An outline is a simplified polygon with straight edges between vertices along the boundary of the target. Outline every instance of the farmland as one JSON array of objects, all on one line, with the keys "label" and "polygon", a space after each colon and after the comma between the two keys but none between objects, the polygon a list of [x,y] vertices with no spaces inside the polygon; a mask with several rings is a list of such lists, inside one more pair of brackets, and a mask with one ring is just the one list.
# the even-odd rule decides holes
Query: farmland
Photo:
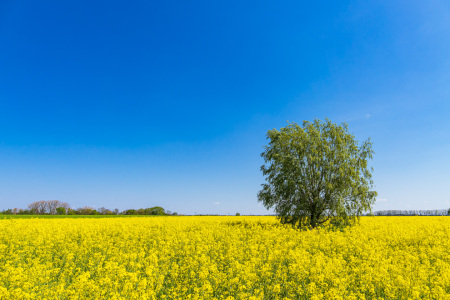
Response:
[{"label": "farmland", "polygon": [[0,299],[223,299],[450,299],[450,217],[362,217],[359,225],[340,231],[319,230],[299,231],[279,224],[275,217],[217,217],[194,216],[188,217],[44,218],[25,219],[13,218],[0,220]]}]

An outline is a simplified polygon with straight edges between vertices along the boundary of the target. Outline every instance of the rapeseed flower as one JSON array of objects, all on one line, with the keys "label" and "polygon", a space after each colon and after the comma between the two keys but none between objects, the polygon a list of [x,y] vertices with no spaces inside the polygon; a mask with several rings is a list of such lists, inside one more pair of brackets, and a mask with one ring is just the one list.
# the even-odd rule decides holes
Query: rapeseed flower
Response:
[{"label": "rapeseed flower", "polygon": [[341,231],[317,230],[301,232],[280,224],[275,217],[195,217],[67,219],[0,219],[0,299],[262,299],[450,299],[450,219],[446,217],[362,217],[360,224]]}]

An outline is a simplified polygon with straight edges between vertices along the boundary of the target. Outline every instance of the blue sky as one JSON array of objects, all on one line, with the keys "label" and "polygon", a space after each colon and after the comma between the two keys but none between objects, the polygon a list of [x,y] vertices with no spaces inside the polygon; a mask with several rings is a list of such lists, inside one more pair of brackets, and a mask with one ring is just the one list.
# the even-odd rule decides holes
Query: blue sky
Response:
[{"label": "blue sky", "polygon": [[379,197],[374,209],[437,209],[450,207],[448,188],[450,162],[450,3],[446,1],[253,1],[136,1],[131,3],[112,1],[7,1],[0,2],[0,209],[23,207],[32,201],[57,199],[68,202],[75,208],[87,205],[122,209],[159,206],[178,213],[259,214],[271,213],[257,203],[257,193],[264,180],[259,169],[267,130],[285,126],[287,122],[329,118],[336,122],[348,122],[350,131],[361,141],[371,137],[374,144],[374,178]]}]

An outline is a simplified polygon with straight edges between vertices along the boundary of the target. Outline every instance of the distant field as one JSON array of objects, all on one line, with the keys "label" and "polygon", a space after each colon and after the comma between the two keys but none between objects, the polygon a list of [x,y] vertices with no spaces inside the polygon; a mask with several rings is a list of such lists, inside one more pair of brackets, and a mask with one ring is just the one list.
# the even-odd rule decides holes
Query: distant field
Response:
[{"label": "distant field", "polygon": [[279,224],[275,217],[221,217],[194,216],[154,218],[136,217],[91,218],[83,220],[79,218],[7,219],[0,220],[0,299],[272,299],[450,299],[450,222],[448,217],[362,217],[360,225],[341,232],[318,230],[301,232]]}]

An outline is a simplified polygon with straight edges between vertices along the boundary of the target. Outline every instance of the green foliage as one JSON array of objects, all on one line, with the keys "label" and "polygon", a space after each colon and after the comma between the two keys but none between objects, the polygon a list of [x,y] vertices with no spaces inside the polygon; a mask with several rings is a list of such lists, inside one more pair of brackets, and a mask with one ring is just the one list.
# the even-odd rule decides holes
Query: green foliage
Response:
[{"label": "green foliage", "polygon": [[449,207],[447,214],[450,216],[450,209]]},{"label": "green foliage", "polygon": [[75,213],[78,215],[92,215],[94,210],[93,208],[89,206],[84,206],[86,207],[78,208]]},{"label": "green foliage", "polygon": [[[141,215],[145,216],[154,215],[152,216],[164,215],[168,215],[163,207],[157,206],[149,208],[142,208],[137,210],[133,209],[126,210],[121,213],[117,207],[114,211],[101,207],[96,210],[92,207],[86,206],[76,209],[72,209],[68,203],[56,200],[44,201],[43,200],[34,202],[28,205],[29,210],[18,209],[18,208],[4,210],[0,212],[0,214],[13,216],[20,215],[56,216],[98,216],[105,215],[111,216],[124,215],[137,216]],[[177,215],[176,211],[173,215]]]},{"label": "green foliage", "polygon": [[41,215],[37,214],[33,215],[22,215],[18,214],[16,215],[12,214],[10,215],[2,215],[1,214],[0,219],[49,219],[80,218],[118,218],[139,217],[150,217],[148,218],[155,217],[159,217],[161,216],[151,215],[128,215],[130,216],[124,215],[69,215],[71,214],[63,215]]},{"label": "green foliage", "polygon": [[161,207],[158,206],[150,208],[150,214],[153,215],[164,215],[166,214],[164,209]]},{"label": "green foliage", "polygon": [[240,213],[236,213],[236,216],[240,216]]},{"label": "green foliage", "polygon": [[127,215],[135,215],[137,214],[136,210],[132,209],[131,209],[124,211],[124,214]]},{"label": "green foliage", "polygon": [[149,208],[142,209],[142,208],[137,210],[133,209],[125,210],[123,213],[123,214],[128,215],[166,215],[166,214],[165,210],[161,207],[157,206]]},{"label": "green foliage", "polygon": [[[143,209],[143,208],[137,210],[133,209],[126,210],[120,213],[119,209],[114,209],[114,211],[101,207],[96,210],[92,207],[88,206],[76,209],[72,209],[67,203],[58,201],[37,201],[29,205],[30,209],[29,210],[17,209],[17,208],[0,211],[0,214],[5,215],[35,215],[48,216],[55,215],[64,216],[62,215],[76,216],[80,215],[80,216],[113,215],[130,215],[134,216],[141,215],[168,215],[164,209],[164,208],[157,206]],[[54,209],[49,209],[45,206],[54,202],[57,204],[62,202],[65,206],[54,207]],[[173,215],[177,215],[176,211]]]},{"label": "green foliage", "polygon": [[56,208],[56,214],[61,215],[65,215],[66,213],[66,208],[64,207],[60,207]]},{"label": "green foliage", "polygon": [[294,227],[301,228],[314,228],[322,225],[329,221],[335,226],[344,227],[354,223],[359,216],[366,211],[371,211],[377,192],[370,190],[373,186],[372,175],[373,169],[368,169],[368,161],[373,156],[372,144],[369,139],[359,146],[354,136],[349,133],[347,124],[338,125],[327,119],[323,122],[317,119],[313,122],[304,121],[302,127],[295,123],[291,123],[279,131],[275,129],[268,131],[267,136],[269,143],[261,155],[266,163],[260,168],[266,180],[258,194],[258,201],[262,202],[266,208],[273,208],[283,224],[290,224]]}]

